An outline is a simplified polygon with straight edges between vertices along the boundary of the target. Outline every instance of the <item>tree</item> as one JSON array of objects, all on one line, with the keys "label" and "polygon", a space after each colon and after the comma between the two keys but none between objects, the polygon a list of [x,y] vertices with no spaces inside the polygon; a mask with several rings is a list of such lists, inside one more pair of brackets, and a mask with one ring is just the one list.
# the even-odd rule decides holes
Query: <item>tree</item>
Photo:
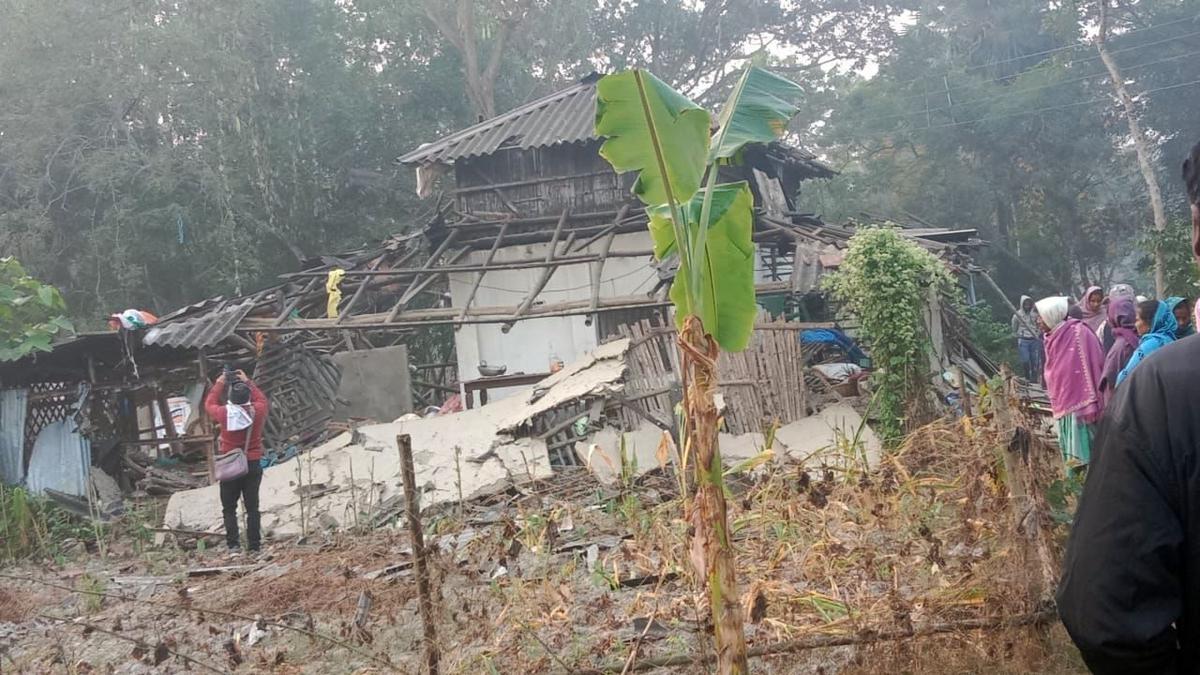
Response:
[{"label": "tree", "polygon": [[[773,69],[797,76],[837,65],[850,69],[862,67],[891,48],[896,37],[893,21],[921,4],[915,0],[714,0],[700,4],[669,0],[602,0],[591,26],[596,39],[589,63],[604,71],[639,67],[651,69],[667,82],[697,101],[717,103],[732,86],[749,60],[773,60]],[[778,59],[771,54],[787,54]]]},{"label": "tree", "polygon": [[18,261],[10,257],[0,258],[0,361],[16,360],[36,351],[50,351],[54,336],[74,330],[65,316],[66,310],[62,297],[54,287],[42,283],[28,275]]},{"label": "tree", "polygon": [[[804,130],[806,143],[820,147],[841,174],[835,181],[815,185],[806,196],[806,209],[821,212],[829,219],[892,220],[917,226],[976,227],[987,241],[983,261],[995,269],[998,282],[1012,292],[1071,293],[1089,284],[1128,280],[1143,287],[1135,244],[1145,223],[1146,188],[1134,162],[1126,124],[1114,106],[1107,71],[1090,41],[1080,40],[1094,16],[1082,21],[1076,6],[1054,6],[1034,0],[1005,3],[965,0],[927,8],[908,26],[873,78],[836,74],[805,83],[822,124]],[[1110,38],[1111,51],[1126,75],[1146,82],[1138,107],[1149,135],[1164,152],[1173,147],[1177,157],[1187,144],[1165,131],[1187,127],[1189,107],[1200,103],[1188,47],[1193,12],[1174,0],[1137,3],[1140,24],[1125,14]],[[1173,172],[1163,182],[1166,203],[1181,201]]]},{"label": "tree", "polygon": [[[1099,25],[1096,41],[1097,50],[1110,75],[1110,82],[1123,109],[1135,150],[1140,170],[1149,194],[1155,232],[1161,235],[1167,228],[1167,220],[1162,196],[1152,158],[1150,143],[1141,127],[1134,101],[1128,92],[1125,79],[1119,66],[1107,47],[1109,33],[1108,10],[1109,0],[1099,0]],[[1160,246],[1154,246],[1155,289],[1158,296],[1163,298],[1166,288],[1166,265],[1164,252]]]},{"label": "tree", "polygon": [[[495,85],[511,35],[525,18],[533,4],[532,0],[517,0],[496,3],[496,11],[490,16],[479,16],[476,0],[458,0],[449,3],[438,0],[422,0],[423,10],[430,21],[461,55],[467,95],[480,120],[494,117],[497,112],[495,101]],[[489,38],[486,50],[482,49],[485,38]]]},{"label": "tree", "polygon": [[719,118],[716,135],[712,137],[709,113],[646,71],[633,69],[607,76],[598,82],[596,132],[606,139],[600,153],[619,172],[634,171],[639,174],[632,190],[646,206],[657,259],[677,255],[681,263],[670,292],[676,311],[683,373],[685,422],[683,447],[695,458],[697,490],[691,516],[694,532],[692,554],[699,575],[707,578],[720,673],[746,673],[747,661],[743,624],[725,504],[723,470],[717,441],[716,362],[720,349],[736,351],[746,348],[757,312],[754,287],[753,198],[747,183],[717,184],[719,165],[737,162],[746,144],[771,142],[781,135],[798,109],[793,102],[801,95],[797,85],[756,67],[745,68]]}]

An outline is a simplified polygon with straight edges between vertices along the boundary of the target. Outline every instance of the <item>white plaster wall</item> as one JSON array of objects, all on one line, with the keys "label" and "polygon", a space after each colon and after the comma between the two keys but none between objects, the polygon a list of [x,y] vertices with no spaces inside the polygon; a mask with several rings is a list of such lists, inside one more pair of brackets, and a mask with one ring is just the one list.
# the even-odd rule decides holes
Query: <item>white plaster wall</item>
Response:
[{"label": "white plaster wall", "polygon": [[[597,346],[596,326],[586,326],[584,315],[519,321],[507,335],[501,331],[501,324],[483,324],[463,326],[456,331],[455,342],[460,377],[467,380],[478,376],[477,365],[482,361],[495,365],[506,365],[508,373],[548,372],[551,357],[556,356],[565,363],[576,361]],[[657,275],[648,257],[610,258],[605,264],[601,278],[601,298],[649,293],[657,284]],[[544,268],[490,271],[485,276],[471,306],[518,306],[537,282]],[[555,302],[590,299],[590,272],[588,263],[561,266],[556,270],[539,297],[542,301]],[[548,243],[501,248],[497,252],[493,262],[501,262],[546,257]],[[469,272],[450,275],[451,300],[454,307],[464,307],[477,273]],[[611,251],[649,251],[653,244],[647,231],[615,236]],[[483,264],[488,251],[475,251],[462,264]],[[522,389],[491,390],[488,397],[493,400]],[[591,244],[585,252],[598,253],[603,240]]]},{"label": "white plaster wall", "polygon": [[[491,365],[506,365],[508,373],[548,372],[551,357],[556,356],[566,363],[576,361],[597,346],[597,327],[585,325],[585,315],[519,321],[507,335],[501,331],[501,324],[477,324],[457,328],[455,339],[458,369],[461,379],[472,379],[479,376],[477,366],[482,360]],[[601,298],[647,294],[657,283],[657,274],[648,257],[610,258],[602,271]],[[537,283],[543,268],[489,271],[485,276],[472,306],[518,306]],[[559,266],[538,298],[548,303],[590,299],[590,277],[589,264]],[[501,248],[496,252],[494,263],[545,257],[548,243]],[[654,247],[649,233],[645,231],[615,236],[611,251],[649,251]],[[451,305],[462,308],[474,283],[476,272],[450,274]],[[755,282],[769,281],[769,274],[756,254]],[[486,260],[487,250],[473,252],[462,264],[481,264]],[[519,388],[488,391],[490,400],[504,397]],[[603,241],[596,241],[585,250],[589,253],[599,253]]]}]

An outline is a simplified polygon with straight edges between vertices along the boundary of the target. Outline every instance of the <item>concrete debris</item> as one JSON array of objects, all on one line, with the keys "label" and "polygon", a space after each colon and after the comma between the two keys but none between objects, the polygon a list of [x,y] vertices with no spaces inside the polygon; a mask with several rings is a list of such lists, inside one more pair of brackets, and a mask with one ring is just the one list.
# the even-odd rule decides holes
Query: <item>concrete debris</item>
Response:
[{"label": "concrete debris", "polygon": [[879,438],[853,407],[845,403],[839,403],[821,410],[815,414],[780,427],[776,432],[776,456],[802,462],[809,467],[860,465],[864,458],[870,469],[878,466],[882,453],[882,444]]},{"label": "concrete debris", "polygon": [[[544,439],[518,436],[520,430],[538,416],[585,397],[597,397],[621,392],[628,339],[606,344],[534,386],[528,393],[507,397],[484,406],[452,414],[413,419],[410,415],[391,423],[368,425],[334,438],[291,462],[264,469],[260,493],[263,530],[276,538],[298,536],[319,528],[348,527],[360,522],[360,516],[393,502],[402,491],[396,436],[407,433],[414,449],[415,473],[423,508],[491,494],[553,475]],[[219,530],[222,521],[218,485],[172,494],[164,519],[164,527],[205,531]],[[315,492],[311,486],[325,486]]]},{"label": "concrete debris", "polygon": [[95,504],[101,514],[105,516],[119,515],[124,512],[124,507],[121,490],[116,480],[100,468],[93,465],[90,469],[90,485]]},{"label": "concrete debris", "polygon": [[[811,416],[785,424],[776,430],[770,456],[763,456],[768,447],[764,433],[719,434],[719,446],[723,462],[730,467],[745,464],[755,464],[755,460],[798,461],[810,467],[861,465],[864,456],[869,467],[877,467],[883,447],[878,437],[855,409],[847,403],[836,403]],[[650,423],[644,421],[639,427],[626,433],[606,426],[585,441],[576,444],[576,452],[591,472],[609,486],[620,480],[623,466],[630,477],[638,477],[667,464],[674,468],[676,455],[672,444],[670,452],[660,453],[665,433]]]},{"label": "concrete debris", "polygon": [[[265,468],[259,496],[264,531],[275,540],[352,527],[377,527],[397,522],[403,502],[397,436],[410,436],[422,508],[479,498],[553,476],[547,444],[550,434],[533,431],[546,419],[575,436],[575,453],[601,482],[611,484],[638,477],[655,469],[673,470],[678,455],[668,434],[644,419],[630,432],[590,421],[600,414],[599,401],[614,401],[624,394],[631,340],[621,339],[606,344],[521,393],[514,394],[479,407],[455,413],[425,417],[408,414],[393,422],[363,426],[333,438],[290,462]],[[751,472],[767,462],[789,460],[817,466],[877,465],[881,450],[880,441],[851,406],[842,401],[804,419],[790,421],[776,431],[771,449],[763,432],[720,435],[721,454],[727,465]],[[212,485],[171,495],[163,527],[206,532],[222,531],[218,486]],[[586,417],[590,423],[575,430],[566,425]],[[593,405],[591,414],[575,413],[582,405]]]}]

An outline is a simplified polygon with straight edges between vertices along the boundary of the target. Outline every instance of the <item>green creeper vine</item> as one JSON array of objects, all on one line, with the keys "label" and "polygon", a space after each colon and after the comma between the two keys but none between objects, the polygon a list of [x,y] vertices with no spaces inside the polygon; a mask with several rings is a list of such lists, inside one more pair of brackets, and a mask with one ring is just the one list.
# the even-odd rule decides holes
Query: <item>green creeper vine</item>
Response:
[{"label": "green creeper vine", "polygon": [[18,262],[10,257],[0,258],[0,361],[15,360],[35,351],[49,351],[54,337],[63,332],[69,332],[73,329],[65,314],[65,304],[58,290],[29,276]]},{"label": "green creeper vine", "polygon": [[869,346],[874,368],[872,382],[875,392],[874,406],[879,419],[879,431],[885,443],[896,444],[904,434],[906,405],[911,397],[923,394],[926,365],[925,356],[931,345],[921,317],[931,285],[947,289],[953,281],[945,265],[930,253],[904,237],[894,225],[863,229],[851,238],[842,266],[825,281],[826,289],[860,321],[861,337]]}]

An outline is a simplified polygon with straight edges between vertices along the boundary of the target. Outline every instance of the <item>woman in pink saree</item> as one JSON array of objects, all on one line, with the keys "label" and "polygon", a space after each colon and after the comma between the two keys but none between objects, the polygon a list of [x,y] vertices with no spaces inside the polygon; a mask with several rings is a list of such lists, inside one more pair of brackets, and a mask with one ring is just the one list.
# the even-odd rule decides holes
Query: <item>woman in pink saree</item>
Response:
[{"label": "woman in pink saree", "polygon": [[1081,320],[1068,317],[1069,299],[1065,297],[1044,298],[1036,304],[1040,320],[1046,333],[1045,345],[1046,357],[1044,372],[1053,415],[1058,424],[1059,440],[1065,460],[1069,466],[1086,466],[1090,461],[1093,426],[1100,418],[1104,407],[1100,384],[1103,373],[1104,356],[1100,342],[1094,331]]}]

